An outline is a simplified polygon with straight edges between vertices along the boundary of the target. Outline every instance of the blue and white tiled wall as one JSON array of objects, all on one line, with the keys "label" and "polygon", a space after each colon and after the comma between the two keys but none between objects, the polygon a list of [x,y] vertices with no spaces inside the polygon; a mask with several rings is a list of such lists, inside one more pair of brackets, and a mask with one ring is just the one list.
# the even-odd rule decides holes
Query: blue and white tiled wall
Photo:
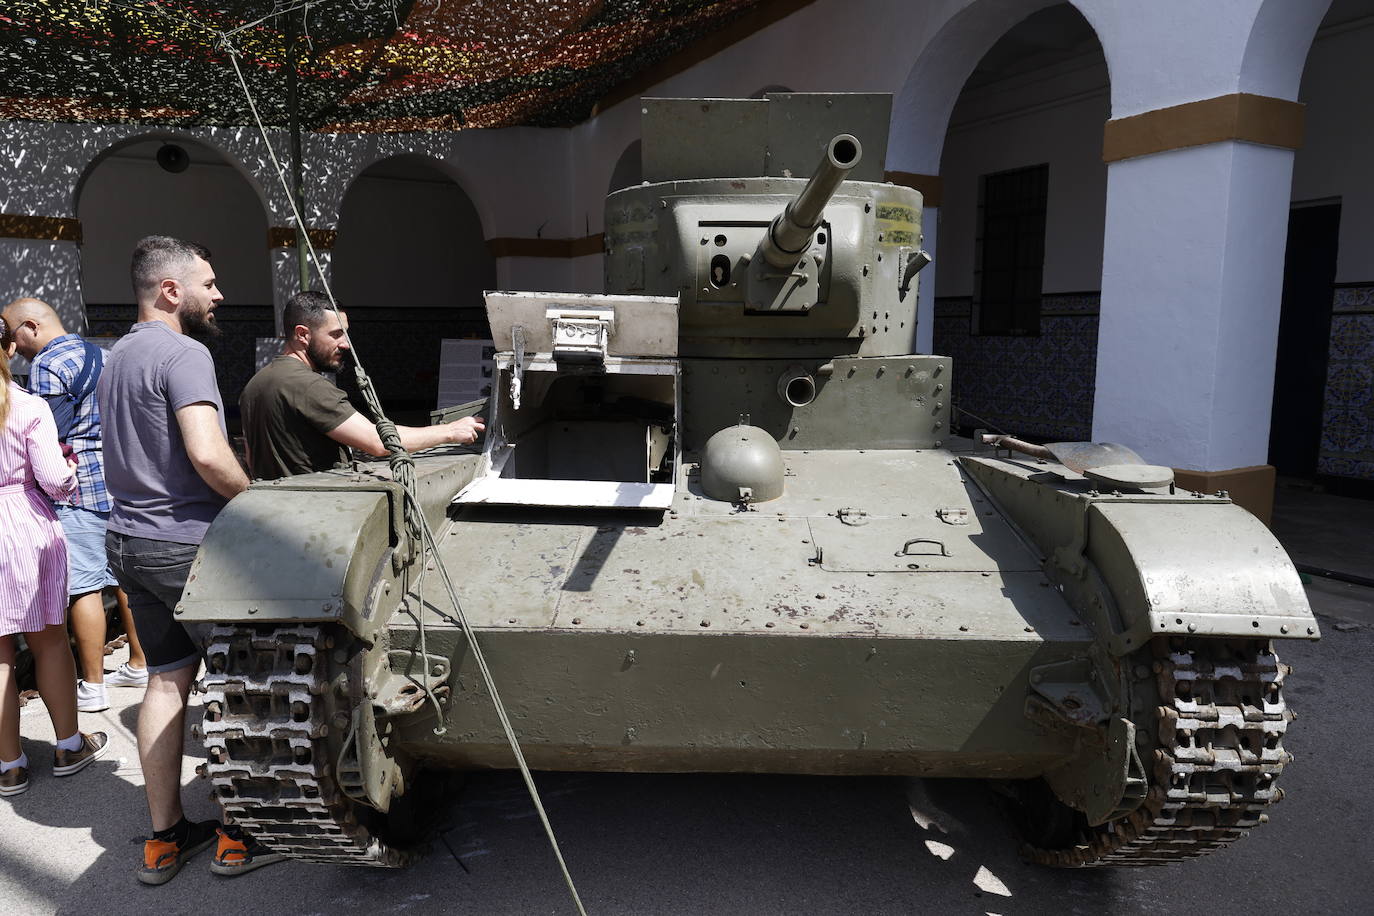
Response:
[{"label": "blue and white tiled wall", "polygon": [[[1044,296],[1040,337],[971,336],[972,299],[965,297],[939,298],[935,304],[934,350],[954,359],[953,399],[959,426],[987,427],[1042,440],[1085,440],[1091,437],[1100,296],[1096,294]],[[1374,284],[1344,285],[1334,291],[1327,379],[1317,474],[1374,482]]]},{"label": "blue and white tiled wall", "polygon": [[[216,323],[222,333],[212,341],[206,343],[215,359],[217,379],[227,415],[236,416],[238,395],[254,371],[253,354],[256,336],[268,336],[274,333],[274,314],[271,305],[221,305],[215,309]],[[87,306],[87,321],[90,335],[106,337],[118,337],[126,333],[136,317],[136,308],[131,304],[93,304]]]},{"label": "blue and white tiled wall", "polygon": [[1328,360],[1327,380],[1318,466],[1319,474],[1374,481],[1374,283],[1357,286],[1343,286],[1335,290]]},{"label": "blue and white tiled wall", "polygon": [[[361,306],[348,309],[351,329],[358,350],[384,404],[420,405],[432,409],[437,394],[440,347],[443,338],[483,337],[487,333],[484,315],[479,309],[458,309],[405,306]],[[274,314],[272,306],[220,305],[214,313],[222,334],[207,344],[215,358],[218,383],[228,416],[236,416],[238,397],[256,369],[256,340],[275,335]],[[133,305],[91,305],[86,307],[89,333],[94,336],[117,337],[126,332],[137,314]]]},{"label": "blue and white tiled wall", "polygon": [[982,427],[1046,441],[1079,441],[1091,438],[1100,297],[1098,293],[1043,296],[1039,336],[971,336],[972,299],[966,296],[935,299],[934,352],[953,358],[953,400],[956,426]]}]

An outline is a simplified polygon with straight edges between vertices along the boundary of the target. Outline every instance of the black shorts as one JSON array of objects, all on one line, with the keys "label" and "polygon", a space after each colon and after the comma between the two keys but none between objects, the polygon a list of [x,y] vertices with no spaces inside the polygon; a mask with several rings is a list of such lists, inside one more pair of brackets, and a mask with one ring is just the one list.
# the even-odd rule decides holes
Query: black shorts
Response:
[{"label": "black shorts", "polygon": [[112,531],[106,531],[106,551],[110,568],[126,594],[136,630],[150,673],[172,671],[200,662],[203,651],[198,641],[200,628],[192,624],[193,633],[174,618],[174,607],[180,599],[199,545],[136,537]]}]

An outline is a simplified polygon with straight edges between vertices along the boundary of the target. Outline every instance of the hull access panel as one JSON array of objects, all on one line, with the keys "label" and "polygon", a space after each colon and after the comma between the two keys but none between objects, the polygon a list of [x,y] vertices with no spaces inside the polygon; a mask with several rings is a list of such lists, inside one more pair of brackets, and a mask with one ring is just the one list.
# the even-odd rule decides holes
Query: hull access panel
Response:
[{"label": "hull access panel", "polygon": [[533,293],[487,293],[487,309],[498,354],[482,463],[474,480],[455,497],[456,504],[515,505],[551,507],[668,509],[674,497],[672,474],[680,453],[681,386],[677,350],[677,298]]}]

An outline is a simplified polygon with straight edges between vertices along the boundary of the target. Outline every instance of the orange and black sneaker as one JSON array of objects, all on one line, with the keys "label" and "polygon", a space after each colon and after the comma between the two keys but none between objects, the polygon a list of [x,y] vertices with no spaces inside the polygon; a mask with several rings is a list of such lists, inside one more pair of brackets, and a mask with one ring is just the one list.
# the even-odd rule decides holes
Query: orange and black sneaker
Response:
[{"label": "orange and black sneaker", "polygon": [[158,832],[144,843],[143,863],[135,875],[139,882],[150,885],[160,885],[170,881],[190,857],[209,846],[216,838],[216,832],[220,825],[217,821],[191,822],[184,818],[170,830]]},{"label": "orange and black sneaker", "polygon": [[246,834],[237,825],[226,825],[218,830],[219,839],[215,855],[210,866],[210,872],[224,876],[237,876],[267,865],[284,860],[286,856],[268,849]]}]

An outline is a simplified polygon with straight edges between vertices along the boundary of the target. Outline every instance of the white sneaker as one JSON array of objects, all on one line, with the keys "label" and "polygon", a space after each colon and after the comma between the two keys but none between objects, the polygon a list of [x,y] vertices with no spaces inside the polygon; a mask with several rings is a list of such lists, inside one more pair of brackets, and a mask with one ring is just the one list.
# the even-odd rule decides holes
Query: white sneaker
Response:
[{"label": "white sneaker", "polygon": [[126,662],[114,671],[105,675],[104,684],[109,687],[146,687],[148,680],[148,673],[146,668],[136,668]]},{"label": "white sneaker", "polygon": [[77,709],[81,712],[99,712],[109,708],[109,704],[107,699],[106,688],[104,684],[92,684],[80,679],[77,683]]}]

